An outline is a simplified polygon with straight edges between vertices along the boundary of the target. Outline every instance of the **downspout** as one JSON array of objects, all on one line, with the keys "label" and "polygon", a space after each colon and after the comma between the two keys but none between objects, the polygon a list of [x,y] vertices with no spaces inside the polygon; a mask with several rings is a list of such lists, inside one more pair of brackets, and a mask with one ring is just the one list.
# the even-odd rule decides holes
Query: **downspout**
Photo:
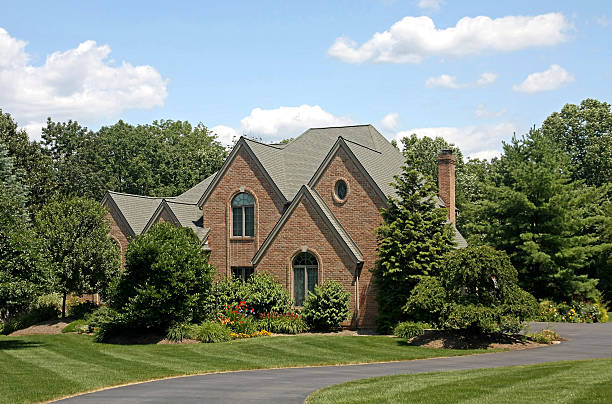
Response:
[{"label": "downspout", "polygon": [[357,330],[359,327],[360,304],[359,281],[360,273],[362,269],[363,265],[363,262],[359,262],[356,267],[355,278],[355,316],[356,320],[355,321],[355,326]]}]

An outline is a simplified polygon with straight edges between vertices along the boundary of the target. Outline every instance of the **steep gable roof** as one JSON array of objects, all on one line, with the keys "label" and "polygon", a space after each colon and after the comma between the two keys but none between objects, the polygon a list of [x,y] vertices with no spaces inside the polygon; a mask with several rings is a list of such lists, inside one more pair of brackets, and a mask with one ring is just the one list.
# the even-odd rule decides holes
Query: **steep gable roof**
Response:
[{"label": "steep gable roof", "polygon": [[295,209],[304,198],[309,200],[328,226],[338,239],[343,247],[356,264],[363,262],[363,256],[359,248],[338,220],[329,209],[318,193],[307,185],[303,185],[300,189],[291,203],[262,244],[260,248],[251,261],[253,265],[257,265],[263,257],[268,249],[287,221],[291,216]]},{"label": "steep gable roof", "polygon": [[148,221],[148,222],[141,232],[146,232],[155,223],[164,212],[167,212],[171,218],[171,223],[178,224],[183,227],[191,228],[202,242],[208,234],[210,228],[203,228],[203,219],[201,209],[194,203],[187,203],[170,199],[163,199]]},{"label": "steep gable roof", "polygon": [[174,198],[174,200],[189,203],[197,204],[197,203],[213,180],[217,173],[217,171],[211,175],[191,188]]},{"label": "steep gable roof", "polygon": [[115,204],[133,233],[132,235],[137,235],[142,234],[150,218],[162,202],[164,198],[150,197],[123,193],[108,191],[102,200],[102,204],[107,205],[109,198]]}]

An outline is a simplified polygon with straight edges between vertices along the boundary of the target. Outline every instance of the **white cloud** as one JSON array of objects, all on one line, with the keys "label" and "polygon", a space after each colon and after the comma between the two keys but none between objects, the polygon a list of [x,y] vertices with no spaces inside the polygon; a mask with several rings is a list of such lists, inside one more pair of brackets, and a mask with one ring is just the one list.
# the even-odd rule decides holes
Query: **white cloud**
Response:
[{"label": "white cloud", "polygon": [[382,118],[381,123],[382,127],[387,130],[393,132],[397,129],[398,123],[399,114],[395,112],[393,112],[386,115]]},{"label": "white cloud", "polygon": [[13,115],[21,125],[35,132],[29,135],[40,136],[39,131],[49,115],[55,120],[63,120],[72,119],[87,122],[116,116],[123,111],[130,109],[152,108],[158,106],[162,106],[167,95],[167,82],[153,67],[146,65],[135,66],[126,62],[116,65],[108,58],[111,50],[108,45],[97,45],[95,41],[88,40],[69,50],[54,52],[47,56],[44,64],[40,66],[29,65],[29,56],[25,48],[27,42],[11,37],[5,29],[0,28],[0,105]]},{"label": "white cloud", "polygon": [[494,73],[486,72],[482,73],[477,81],[473,83],[458,83],[456,76],[452,76],[447,74],[443,74],[439,76],[434,77],[430,77],[426,80],[425,85],[428,88],[437,88],[458,89],[476,86],[479,87],[484,87],[489,85],[496,81],[498,75]]},{"label": "white cloud", "polygon": [[419,8],[424,9],[430,8],[431,9],[439,10],[442,0],[419,0],[418,5]]},{"label": "white cloud", "polygon": [[441,127],[415,128],[399,132],[395,134],[394,138],[401,144],[400,140],[405,136],[409,136],[414,133],[420,137],[427,136],[433,138],[438,136],[444,138],[447,142],[456,144],[461,150],[464,156],[478,158],[491,158],[500,155],[503,140],[509,139],[516,130],[516,127],[510,123],[500,123],[493,125],[454,127]]},{"label": "white cloud", "polygon": [[476,82],[476,85],[480,87],[484,87],[489,85],[493,83],[497,80],[498,76],[497,74],[489,72],[486,72],[481,74],[479,78]]},{"label": "white cloud", "polygon": [[549,46],[557,44],[567,39],[565,33],[571,26],[562,13],[550,13],[536,16],[510,16],[493,19],[487,16],[465,17],[458,21],[455,27],[438,29],[431,18],[426,16],[416,17],[408,16],[392,25],[389,30],[374,34],[371,39],[360,45],[346,36],[337,38],[328,51],[328,55],[348,63],[374,62],[379,63],[420,63],[424,58],[432,56],[446,56],[459,57],[491,51],[513,51],[535,46]]},{"label": "white cloud", "polygon": [[528,93],[534,93],[554,90],[557,89],[563,85],[574,81],[574,76],[557,64],[553,64],[546,71],[529,74],[525,80],[521,83],[513,86],[513,91]]},{"label": "white cloud", "polygon": [[226,145],[230,145],[234,143],[234,142],[239,136],[238,132],[233,128],[223,125],[218,125],[211,128],[210,127],[210,131],[217,135],[217,139],[222,143]]},{"label": "white cloud", "polygon": [[595,19],[594,19],[597,24],[605,28],[612,26],[612,23],[605,14],[601,16],[595,17]]},{"label": "white cloud", "polygon": [[436,77],[430,77],[426,80],[425,85],[428,88],[434,88],[438,87],[440,88],[457,89],[466,87],[466,84],[458,84],[456,81],[456,76],[452,76],[447,74],[443,74]]},{"label": "white cloud", "polygon": [[250,114],[242,119],[240,128],[236,129],[222,125],[214,126],[211,130],[221,136],[221,141],[228,144],[227,139],[240,133],[248,136],[261,137],[266,141],[279,141],[286,138],[293,137],[300,134],[308,128],[318,127],[339,126],[349,125],[354,123],[351,118],[346,117],[336,116],[326,111],[317,105],[312,106],[304,104],[296,107],[288,107],[282,106],[275,109],[266,109],[256,108],[252,110]]},{"label": "white cloud", "polygon": [[503,109],[499,111],[492,111],[486,108],[486,106],[482,103],[481,103],[477,105],[477,106],[474,113],[474,117],[479,118],[496,118],[505,115],[507,109]]}]

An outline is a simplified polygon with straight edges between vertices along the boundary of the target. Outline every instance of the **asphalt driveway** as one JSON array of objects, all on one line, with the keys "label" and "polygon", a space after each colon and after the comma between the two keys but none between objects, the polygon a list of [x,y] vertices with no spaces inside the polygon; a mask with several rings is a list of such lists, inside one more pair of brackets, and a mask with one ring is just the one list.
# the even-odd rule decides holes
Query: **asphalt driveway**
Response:
[{"label": "asphalt driveway", "polygon": [[[612,357],[612,323],[598,324],[578,324],[556,323],[549,326],[569,341],[556,345],[526,350],[487,354],[375,364],[244,371],[174,378],[120,387],[82,395],[60,401],[64,403],[231,403],[237,402],[262,403],[302,403],[310,393],[323,387],[352,380],[379,376],[425,372],[459,370],[542,363],[555,361],[588,359]],[[530,331],[546,328],[546,323],[530,323]]]}]

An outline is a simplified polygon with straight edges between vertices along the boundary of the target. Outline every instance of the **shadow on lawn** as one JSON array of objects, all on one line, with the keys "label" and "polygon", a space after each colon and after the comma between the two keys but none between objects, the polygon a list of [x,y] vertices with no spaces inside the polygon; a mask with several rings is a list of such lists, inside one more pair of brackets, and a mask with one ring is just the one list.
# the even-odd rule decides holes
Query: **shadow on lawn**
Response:
[{"label": "shadow on lawn", "polygon": [[0,339],[0,351],[5,350],[13,350],[33,348],[44,346],[45,344],[37,341],[33,341],[13,340],[15,339],[8,340]]}]

